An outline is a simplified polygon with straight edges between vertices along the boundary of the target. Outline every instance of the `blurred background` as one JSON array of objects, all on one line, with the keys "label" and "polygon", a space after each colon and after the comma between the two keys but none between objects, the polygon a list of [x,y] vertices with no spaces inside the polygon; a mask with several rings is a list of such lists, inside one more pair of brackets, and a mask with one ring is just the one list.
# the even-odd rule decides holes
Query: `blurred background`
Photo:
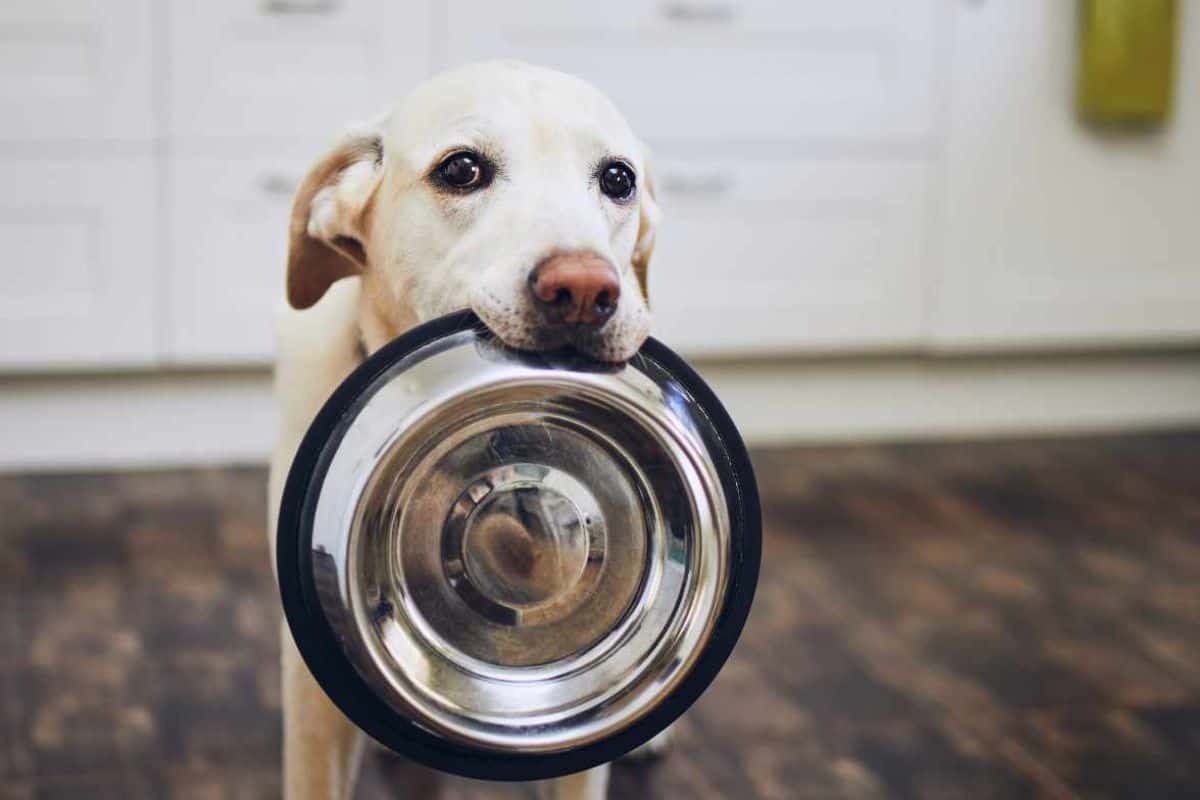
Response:
[{"label": "blurred background", "polygon": [[[766,500],[767,570],[752,624],[732,664],[684,725],[676,752],[660,764],[619,769],[614,797],[1186,796],[1200,781],[1200,367],[1200,10],[1185,0],[926,0],[820,3],[761,0],[612,0],[606,3],[341,0],[7,0],[0,9],[0,754],[0,797],[258,797],[278,794],[277,610],[266,556],[264,468],[276,426],[270,385],[273,311],[282,300],[287,214],[296,184],[345,123],[374,115],[432,73],[469,60],[514,56],[589,78],[615,100],[651,147],[664,218],[649,281],[657,335],[697,363],[753,444]],[[368,774],[362,792],[382,791],[387,764]],[[481,796],[491,790],[459,782],[445,796]]]}]

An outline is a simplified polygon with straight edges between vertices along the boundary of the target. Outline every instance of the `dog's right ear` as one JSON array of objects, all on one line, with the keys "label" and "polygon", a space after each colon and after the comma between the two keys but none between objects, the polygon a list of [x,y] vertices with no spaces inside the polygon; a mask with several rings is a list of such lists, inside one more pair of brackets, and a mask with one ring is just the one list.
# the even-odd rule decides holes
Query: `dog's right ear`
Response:
[{"label": "dog's right ear", "polygon": [[289,227],[289,248],[287,272],[287,296],[289,304],[296,309],[305,309],[317,303],[332,284],[339,279],[361,273],[366,266],[364,238],[371,200],[379,184],[383,157],[382,138],[376,130],[349,131],[310,171],[302,183],[294,200]]}]

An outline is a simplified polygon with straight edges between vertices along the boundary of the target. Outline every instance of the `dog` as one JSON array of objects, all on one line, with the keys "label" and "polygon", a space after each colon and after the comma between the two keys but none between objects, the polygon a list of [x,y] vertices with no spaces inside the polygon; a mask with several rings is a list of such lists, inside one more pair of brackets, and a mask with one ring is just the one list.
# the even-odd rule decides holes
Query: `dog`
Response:
[{"label": "dog", "polygon": [[[412,326],[457,309],[470,308],[503,343],[519,349],[542,350],[570,347],[602,361],[621,362],[634,355],[650,331],[645,283],[659,217],[647,150],[612,103],[593,86],[565,74],[516,62],[492,62],[467,66],[430,79],[383,116],[349,130],[311,170],[296,193],[290,221],[285,307],[278,318],[276,384],[281,426],[269,473],[271,552],[283,484],[302,435],[329,394],[363,358]],[[328,800],[350,796],[364,737],[327,698],[307,670],[285,626],[283,636],[284,796],[290,800]],[[539,796],[575,800],[597,800],[605,796],[608,766],[534,786]]]}]

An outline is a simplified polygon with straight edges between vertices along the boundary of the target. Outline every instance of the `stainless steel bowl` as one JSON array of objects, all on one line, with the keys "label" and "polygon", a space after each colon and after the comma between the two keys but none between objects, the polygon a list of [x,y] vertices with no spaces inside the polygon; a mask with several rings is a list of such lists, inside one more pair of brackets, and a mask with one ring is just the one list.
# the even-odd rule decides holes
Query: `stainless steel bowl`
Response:
[{"label": "stainless steel bowl", "polygon": [[760,523],[756,487],[744,446],[726,413],[700,378],[666,347],[652,340],[625,366],[602,365],[567,354],[530,354],[504,348],[466,311],[421,326],[372,355],[337,389],[311,426],[289,474],[280,516],[277,555],[282,598],[290,628],[314,676],[347,716],[380,742],[438,769],[480,778],[529,780],[574,772],[614,758],[653,737],[685,710],[710,683],[729,654],[748,615],[759,565]]}]

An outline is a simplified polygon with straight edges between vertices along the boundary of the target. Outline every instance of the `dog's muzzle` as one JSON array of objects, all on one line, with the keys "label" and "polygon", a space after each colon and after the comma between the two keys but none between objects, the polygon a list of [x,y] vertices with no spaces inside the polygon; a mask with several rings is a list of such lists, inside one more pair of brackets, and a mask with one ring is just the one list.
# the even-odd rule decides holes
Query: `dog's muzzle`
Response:
[{"label": "dog's muzzle", "polygon": [[612,760],[656,735],[685,710],[712,681],[732,649],[748,614],[759,567],[760,517],[754,477],[741,438],[713,394],[681,359],[652,339],[627,366],[602,365],[571,355],[521,353],[503,347],[468,311],[441,318],[404,335],[365,361],[334,393],[313,423],[292,465],[281,508],[276,556],[283,603],[293,635],[314,676],[346,715],[377,740],[434,768],[478,778],[532,780],[575,772]]}]

